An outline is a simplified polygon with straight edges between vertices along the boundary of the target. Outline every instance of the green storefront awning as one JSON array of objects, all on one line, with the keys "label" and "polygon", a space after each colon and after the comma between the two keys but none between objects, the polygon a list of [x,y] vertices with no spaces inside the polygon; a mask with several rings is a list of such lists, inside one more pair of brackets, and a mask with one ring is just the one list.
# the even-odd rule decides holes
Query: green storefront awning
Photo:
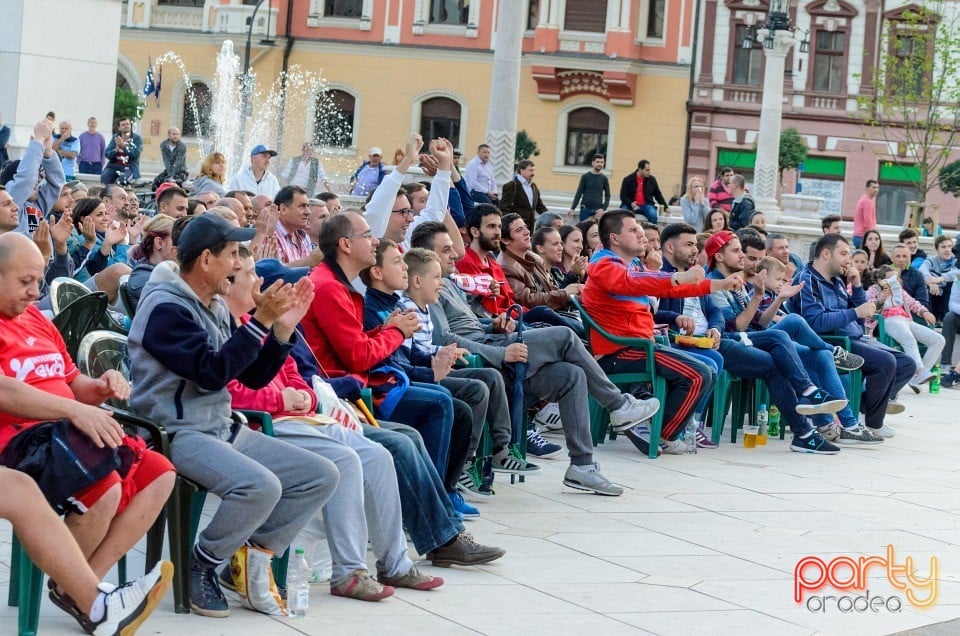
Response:
[{"label": "green storefront awning", "polygon": [[885,161],[880,163],[878,180],[882,182],[893,182],[916,183],[920,181],[920,171],[918,167],[914,165],[899,165]]},{"label": "green storefront awning", "polygon": [[842,179],[845,177],[845,159],[841,158],[825,157],[814,157],[808,156],[804,162],[804,175],[826,177],[836,177]]},{"label": "green storefront awning", "polygon": [[721,149],[718,153],[718,169],[724,167],[730,167],[734,169],[744,169],[753,170],[756,162],[756,152],[752,151],[728,150]]}]

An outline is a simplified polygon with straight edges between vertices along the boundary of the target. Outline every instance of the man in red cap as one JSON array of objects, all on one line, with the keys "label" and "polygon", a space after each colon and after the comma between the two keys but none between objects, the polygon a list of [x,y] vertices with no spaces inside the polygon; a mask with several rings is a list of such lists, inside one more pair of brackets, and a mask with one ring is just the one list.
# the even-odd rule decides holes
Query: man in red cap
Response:
[{"label": "man in red cap", "polygon": [[[665,273],[644,271],[637,259],[645,254],[647,240],[632,211],[612,211],[601,217],[599,231],[603,249],[595,254],[588,268],[588,279],[582,291],[583,306],[603,329],[612,335],[653,339],[654,322],[648,296],[665,297],[697,297],[718,289],[737,289],[743,284],[738,275],[722,281],[706,281],[702,268],[694,268],[684,272]],[[684,452],[684,443],[678,439],[701,398],[712,390],[715,375],[707,365],[680,351],[667,346],[655,345],[654,356],[657,374],[666,380],[667,387],[662,434],[665,452],[676,455]],[[591,336],[592,349],[600,366],[607,374],[628,373],[645,369],[645,350],[620,347],[594,332]],[[642,453],[649,447],[649,433],[642,424],[624,433]]]}]

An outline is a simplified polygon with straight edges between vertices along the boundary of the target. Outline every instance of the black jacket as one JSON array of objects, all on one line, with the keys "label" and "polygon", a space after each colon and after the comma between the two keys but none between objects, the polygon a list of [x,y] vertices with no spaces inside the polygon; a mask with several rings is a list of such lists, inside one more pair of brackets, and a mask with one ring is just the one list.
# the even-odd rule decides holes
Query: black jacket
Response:
[{"label": "black jacket", "polygon": [[[632,203],[635,201],[637,189],[636,171],[630,173],[622,180],[620,192],[621,207],[625,209],[632,209]],[[659,188],[656,178],[652,176],[644,177],[644,199],[648,205],[654,205],[659,204],[666,208],[668,203],[664,198]]]}]

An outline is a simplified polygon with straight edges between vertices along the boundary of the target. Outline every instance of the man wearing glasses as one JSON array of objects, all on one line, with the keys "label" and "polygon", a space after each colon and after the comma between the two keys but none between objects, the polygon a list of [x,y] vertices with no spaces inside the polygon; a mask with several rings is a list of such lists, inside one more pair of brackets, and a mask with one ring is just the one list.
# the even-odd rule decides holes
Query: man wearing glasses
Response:
[{"label": "man wearing glasses", "polygon": [[[453,148],[451,143],[444,139],[435,139],[430,144],[430,156],[437,161],[437,169],[431,184],[430,194],[425,207],[417,215],[412,209],[411,201],[403,194],[399,193],[405,173],[417,158],[423,145],[422,136],[413,133],[405,145],[404,158],[373,193],[365,206],[364,217],[369,224],[374,236],[389,238],[400,246],[401,251],[409,249],[409,239],[415,228],[423,222],[434,221],[444,223],[456,240],[460,236],[458,227],[448,211],[448,204],[451,175],[453,168]],[[462,240],[455,247],[459,258],[464,254]]]}]

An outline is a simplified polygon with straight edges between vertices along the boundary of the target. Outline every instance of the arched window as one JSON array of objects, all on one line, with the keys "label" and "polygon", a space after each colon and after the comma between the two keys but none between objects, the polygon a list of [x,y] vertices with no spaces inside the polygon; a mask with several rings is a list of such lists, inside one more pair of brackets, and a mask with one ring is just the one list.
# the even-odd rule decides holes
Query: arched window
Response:
[{"label": "arched window", "polygon": [[354,146],[355,97],[350,94],[341,90],[332,89],[318,94],[315,105],[315,116],[314,143],[321,147],[342,148],[349,148]]},{"label": "arched window", "polygon": [[420,132],[423,138],[425,148],[434,139],[442,137],[451,141],[455,146],[459,144],[460,134],[461,110],[460,104],[453,100],[445,97],[435,97],[423,101],[421,105],[421,119]]},{"label": "arched window", "polygon": [[134,92],[131,87],[126,77],[119,72],[117,72],[116,77],[116,88],[124,90],[131,92]]},{"label": "arched window", "polygon": [[582,166],[589,166],[595,154],[607,154],[609,123],[609,116],[596,108],[586,107],[574,109],[568,114],[565,165]]},{"label": "arched window", "polygon": [[210,134],[210,115],[212,108],[212,93],[209,87],[202,82],[193,82],[184,95],[183,105],[182,136],[187,137],[202,137]]}]

